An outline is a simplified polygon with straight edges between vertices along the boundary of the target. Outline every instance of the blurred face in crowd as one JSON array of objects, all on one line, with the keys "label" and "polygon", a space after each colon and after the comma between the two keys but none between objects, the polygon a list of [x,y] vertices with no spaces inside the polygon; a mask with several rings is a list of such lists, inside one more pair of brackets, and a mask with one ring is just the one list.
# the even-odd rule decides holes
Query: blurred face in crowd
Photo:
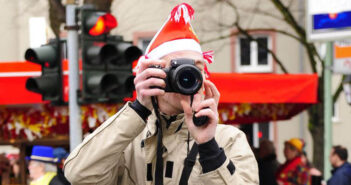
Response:
[{"label": "blurred face in crowd", "polygon": [[334,153],[334,149],[332,147],[331,152],[329,158],[331,164],[334,168],[339,166],[337,166],[339,159],[339,157]]},{"label": "blurred face in crowd", "polygon": [[[158,99],[160,110],[165,113],[169,115],[173,115],[178,114],[183,112],[183,110],[180,102],[180,98],[181,94],[177,93],[172,93],[166,92],[163,96],[159,96]],[[204,74],[204,60],[202,54],[192,51],[176,51],[178,52],[171,53],[162,58],[162,59],[166,61],[166,66],[164,67],[170,67],[170,62],[172,59],[179,58],[187,58],[194,59],[196,67],[198,67],[200,71]],[[203,77],[205,80],[204,76]]]},{"label": "blurred face in crowd", "polygon": [[29,175],[32,180],[36,180],[45,174],[45,165],[41,162],[31,160],[29,163],[28,169],[29,171]]},{"label": "blurred face in crowd", "polygon": [[298,156],[299,154],[298,150],[295,147],[288,143],[285,143],[284,151],[284,155],[286,159],[287,160],[291,160]]}]

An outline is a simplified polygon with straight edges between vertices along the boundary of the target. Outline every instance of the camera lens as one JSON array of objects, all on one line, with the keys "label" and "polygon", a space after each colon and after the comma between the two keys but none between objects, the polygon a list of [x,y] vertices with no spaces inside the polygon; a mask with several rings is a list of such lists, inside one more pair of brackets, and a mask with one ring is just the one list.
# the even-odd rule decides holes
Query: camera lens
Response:
[{"label": "camera lens", "polygon": [[183,71],[179,76],[179,81],[180,85],[184,88],[191,88],[195,83],[196,78],[195,77],[191,70],[185,70],[187,71]]},{"label": "camera lens", "polygon": [[193,65],[191,65],[186,64],[178,67],[174,72],[174,77],[176,78],[172,78],[171,83],[176,92],[187,95],[195,94],[201,88],[203,79],[202,80],[202,75],[198,68]]}]

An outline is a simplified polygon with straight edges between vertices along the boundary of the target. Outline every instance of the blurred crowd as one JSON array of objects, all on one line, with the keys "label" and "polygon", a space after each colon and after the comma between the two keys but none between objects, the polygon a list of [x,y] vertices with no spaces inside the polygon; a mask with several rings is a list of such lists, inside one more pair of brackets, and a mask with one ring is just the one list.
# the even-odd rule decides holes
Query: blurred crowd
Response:
[{"label": "blurred crowd", "polygon": [[[35,185],[71,185],[64,176],[63,171],[63,164],[69,153],[62,147],[58,147],[54,148],[50,146],[33,146],[30,155],[26,157],[25,161],[26,169],[25,180],[26,184]],[[3,153],[4,154],[0,154],[0,181],[2,185],[16,185],[23,184],[23,180],[21,181],[20,166],[20,157],[18,153],[11,153],[7,154]]]},{"label": "blurred crowd", "polygon": [[[323,175],[319,169],[316,169],[308,159],[304,148],[306,143],[301,139],[297,138],[293,138],[284,142],[284,152],[285,161],[281,164],[277,159],[276,150],[273,142],[269,140],[261,140],[259,148],[255,151],[259,169],[260,185],[347,185],[351,185],[351,164],[347,162],[348,156],[348,152],[345,147],[338,145],[332,147],[330,155],[330,162],[333,168],[331,178],[323,181]],[[27,172],[27,184],[34,185],[67,185],[71,184],[66,179],[62,171],[64,162],[69,153],[63,148],[59,147],[55,148],[48,146],[33,146],[31,155],[26,158]],[[19,154],[0,154],[0,180],[1,184],[20,184],[20,173]]]},{"label": "blurred crowd", "polygon": [[323,179],[323,175],[320,170],[314,167],[308,159],[304,148],[306,143],[301,139],[297,138],[293,138],[284,142],[284,151],[283,151],[285,159],[284,163],[280,163],[277,159],[276,152],[274,145],[270,140],[262,140],[256,154],[259,169],[260,185],[326,185],[351,185],[351,166],[349,162],[347,162],[348,152],[345,147],[338,145],[332,147],[329,159],[333,168],[331,179]]}]

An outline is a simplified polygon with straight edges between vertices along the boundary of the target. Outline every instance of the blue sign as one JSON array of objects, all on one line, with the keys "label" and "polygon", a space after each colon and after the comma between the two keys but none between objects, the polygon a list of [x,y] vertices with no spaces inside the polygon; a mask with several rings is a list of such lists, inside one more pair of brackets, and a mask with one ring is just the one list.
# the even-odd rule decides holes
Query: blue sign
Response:
[{"label": "blue sign", "polygon": [[335,13],[321,14],[317,14],[313,15],[313,26],[314,30],[329,29],[334,29],[351,28],[351,11],[346,11],[344,12]]}]

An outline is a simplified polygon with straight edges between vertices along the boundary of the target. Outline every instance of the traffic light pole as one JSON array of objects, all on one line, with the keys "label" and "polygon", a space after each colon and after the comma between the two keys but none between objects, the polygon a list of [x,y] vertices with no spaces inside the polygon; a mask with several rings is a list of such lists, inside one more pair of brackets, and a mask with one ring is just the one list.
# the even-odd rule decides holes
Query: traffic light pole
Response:
[{"label": "traffic light pole", "polygon": [[69,65],[69,123],[70,151],[71,151],[82,142],[82,129],[80,117],[80,108],[78,105],[78,98],[77,93],[79,86],[79,81],[78,44],[78,29],[76,21],[76,11],[77,5],[73,4],[66,4],[66,26],[68,31],[67,44],[67,49]]},{"label": "traffic light pole", "polygon": [[324,79],[324,179],[327,180],[330,178],[331,174],[330,175],[331,167],[329,157],[332,146],[332,124],[331,120],[332,116],[332,106],[333,106],[331,90],[332,85],[331,78],[331,69],[333,58],[333,42],[329,41],[328,43],[327,41],[327,50],[325,62]]}]

